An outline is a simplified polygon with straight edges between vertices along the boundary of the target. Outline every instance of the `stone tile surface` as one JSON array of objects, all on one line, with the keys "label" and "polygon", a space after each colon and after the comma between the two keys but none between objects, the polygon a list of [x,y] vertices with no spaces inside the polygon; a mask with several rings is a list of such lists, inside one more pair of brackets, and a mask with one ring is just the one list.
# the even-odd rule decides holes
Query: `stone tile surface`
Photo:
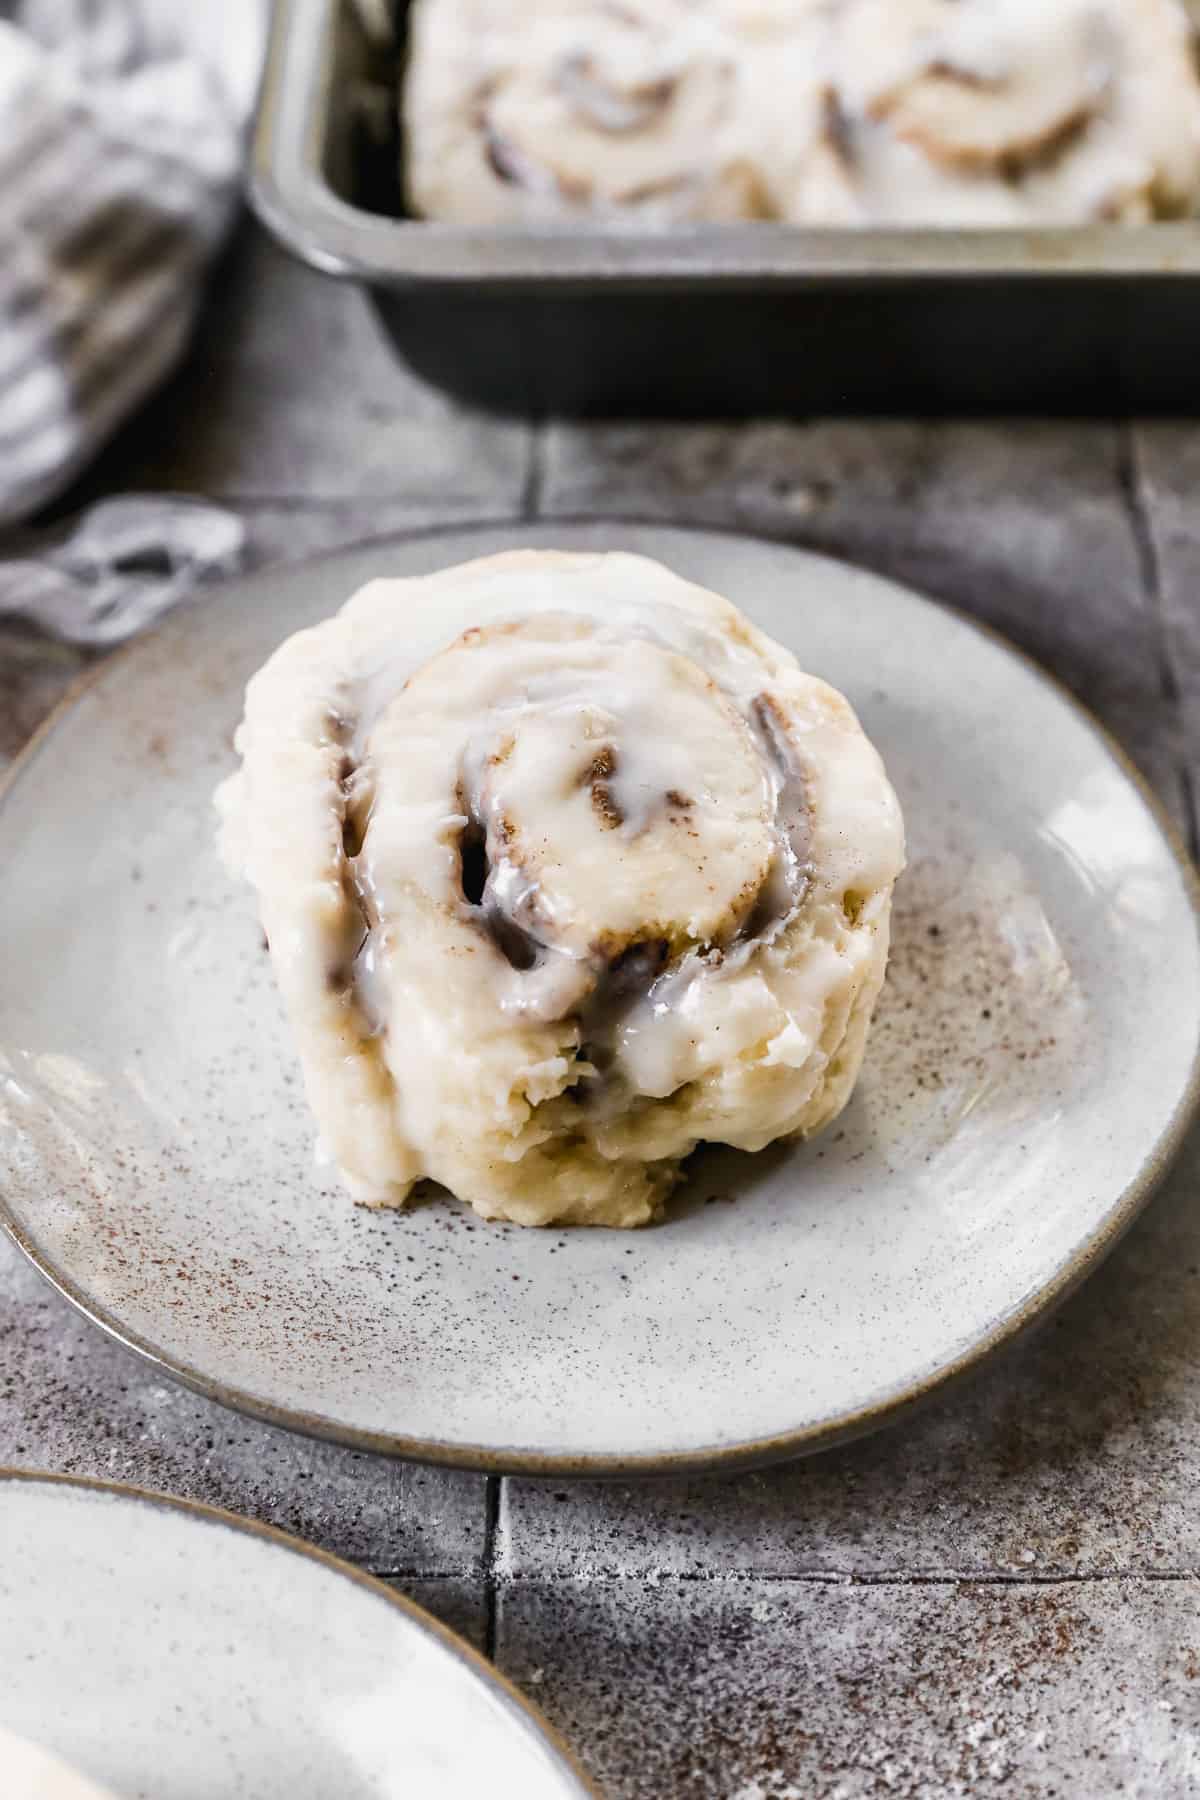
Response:
[{"label": "stone tile surface", "polygon": [[1178,693],[1182,720],[1182,746],[1194,787],[1200,784],[1200,511],[1195,500],[1200,491],[1200,424],[1175,421],[1138,425],[1134,434],[1137,474],[1146,511],[1147,529],[1155,560],[1156,595],[1162,616],[1171,679]]},{"label": "stone tile surface", "polygon": [[497,1545],[500,1568],[507,1574],[598,1572],[641,1575],[727,1573],[877,1577],[904,1573],[1087,1575],[1108,1571],[1200,1571],[1200,1388],[1195,1371],[1200,1335],[1200,1132],[1158,1199],[1102,1269],[1056,1317],[989,1367],[915,1416],[864,1442],[759,1474],[626,1484],[505,1483]]},{"label": "stone tile surface", "polygon": [[501,1591],[501,1665],[566,1735],[607,1795],[628,1800],[1018,1800],[1188,1800],[1200,1779],[1200,1612],[1195,1582],[845,1584],[762,1580],[565,1580],[517,1582]]},{"label": "stone tile surface", "polygon": [[484,1582],[480,1577],[406,1578],[391,1578],[389,1583],[397,1592],[421,1606],[441,1623],[456,1632],[477,1650],[485,1650],[488,1606]]},{"label": "stone tile surface", "polygon": [[539,448],[538,505],[545,515],[635,516],[735,528],[780,537],[858,563],[905,582],[996,627],[1070,686],[1124,742],[1177,817],[1183,817],[1178,782],[1180,722],[1164,692],[1158,624],[1146,592],[1127,431],[1107,423],[834,421],[801,424],[549,426]]},{"label": "stone tile surface", "polygon": [[192,348],[179,373],[124,432],[77,491],[83,495],[126,487],[201,491],[215,497],[407,499],[439,507],[446,518],[494,508],[501,499],[514,509],[525,482],[529,433],[525,425],[468,415],[410,374],[397,359],[365,295],[354,285],[313,274],[248,223],[216,279]]},{"label": "stone tile surface", "polygon": [[116,1480],[217,1505],[269,1522],[380,1572],[463,1575],[477,1568],[483,1552],[485,1483],[482,1477],[408,1466],[340,1449],[245,1419],[189,1392],[104,1336],[49,1287],[5,1236],[0,1236],[0,1465]]}]

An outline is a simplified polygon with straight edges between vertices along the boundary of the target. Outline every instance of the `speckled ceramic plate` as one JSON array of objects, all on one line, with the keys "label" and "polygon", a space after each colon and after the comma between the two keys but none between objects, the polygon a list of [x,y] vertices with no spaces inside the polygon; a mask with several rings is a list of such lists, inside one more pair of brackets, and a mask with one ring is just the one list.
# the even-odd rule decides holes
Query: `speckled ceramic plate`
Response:
[{"label": "speckled ceramic plate", "polygon": [[123,1800],[478,1800],[482,1794],[514,1794],[529,1800],[585,1800],[593,1791],[535,1713],[482,1658],[417,1607],[366,1575],[275,1531],[220,1512],[104,1484],[0,1473],[0,1724],[55,1754]]},{"label": "speckled ceramic plate", "polygon": [[[11,1231],[49,1278],[107,1330],[197,1387],[238,1408],[357,1445],[472,1466],[565,1473],[712,1466],[787,1456],[881,1422],[1006,1339],[1080,1279],[1136,1213],[1192,1111],[1200,1020],[1200,951],[1190,878],[1151,804],[1096,726],[1035,668],[976,626],[880,579],[782,546],[715,535],[611,524],[482,530],[374,546],[215,591],[99,674],[26,755],[0,807],[0,916],[5,940],[0,1032],[0,1185]],[[355,1209],[313,1165],[311,1125],[250,896],[223,877],[212,846],[211,788],[228,768],[244,680],[286,633],[323,617],[369,576],[416,572],[513,544],[635,548],[725,592],[851,698],[885,757],[908,816],[911,866],[897,894],[892,971],[855,1101],[823,1139],[750,1157],[707,1152],[662,1226],[634,1234],[485,1227],[447,1198],[382,1215]]]}]

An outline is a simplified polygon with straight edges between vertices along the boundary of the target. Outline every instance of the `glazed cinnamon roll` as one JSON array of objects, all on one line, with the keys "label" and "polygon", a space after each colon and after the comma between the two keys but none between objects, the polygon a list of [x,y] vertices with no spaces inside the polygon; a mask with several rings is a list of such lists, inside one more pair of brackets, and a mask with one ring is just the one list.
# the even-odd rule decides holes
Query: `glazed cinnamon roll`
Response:
[{"label": "glazed cinnamon roll", "polygon": [[323,1140],[358,1199],[399,1205],[422,1176],[437,1180],[488,1218],[633,1226],[655,1218],[688,1153],[703,1139],[753,1149],[825,1126],[849,1099],[887,958],[891,887],[904,862],[901,814],[879,759],[847,703],[722,599],[637,556],[515,552],[416,579],[372,582],[329,622],[289,639],[250,683],[237,741],[243,767],[218,793],[225,860],[253,884]]},{"label": "glazed cinnamon roll", "polygon": [[1187,22],[1176,0],[910,0],[844,0],[831,17],[819,59],[797,42],[784,54],[788,75],[774,74],[800,94],[816,124],[815,140],[784,123],[762,155],[771,171],[772,205],[784,216],[809,222],[1009,225],[1145,219],[1188,212],[1200,192],[1200,91]]},{"label": "glazed cinnamon roll", "polygon": [[1145,219],[1194,211],[1200,196],[1200,92],[1193,32],[1181,0],[527,0],[503,10],[484,0],[416,0],[405,107],[409,200],[418,214],[470,223],[617,217],[645,222],[766,217],[817,225],[1007,225]]},{"label": "glazed cinnamon roll", "polygon": [[501,8],[486,0],[419,0],[410,15],[410,55],[405,107],[407,193],[412,210],[425,216],[471,224],[560,219],[620,212],[651,221],[755,217],[764,212],[765,199],[750,151],[749,114],[743,91],[748,69],[713,0],[526,0]]}]

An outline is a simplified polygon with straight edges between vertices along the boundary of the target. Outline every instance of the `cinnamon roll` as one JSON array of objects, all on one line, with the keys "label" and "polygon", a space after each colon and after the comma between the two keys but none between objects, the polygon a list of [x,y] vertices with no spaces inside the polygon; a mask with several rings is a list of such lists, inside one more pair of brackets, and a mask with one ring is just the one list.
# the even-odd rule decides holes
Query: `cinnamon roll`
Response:
[{"label": "cinnamon roll", "polygon": [[1200,92],[1192,21],[1180,0],[752,0],[527,0],[503,11],[482,0],[415,0],[405,109],[409,200],[418,214],[473,223],[617,217],[651,223],[691,219],[773,218],[814,225],[1008,225],[1146,219],[1194,211],[1200,196]]},{"label": "cinnamon roll", "polygon": [[846,701],[720,598],[637,556],[514,552],[414,579],[374,581],[325,624],[289,639],[250,682],[237,743],[243,766],[218,792],[225,860],[253,884],[323,1140],[357,1199],[399,1205],[422,1176],[437,1180],[488,1218],[633,1226],[655,1218],[688,1153],[703,1139],[751,1149],[828,1124],[850,1097],[886,964],[892,885],[904,862],[901,814],[879,759]]},{"label": "cinnamon roll", "polygon": [[1195,206],[1200,188],[1200,92],[1186,18],[1174,0],[898,0],[846,0],[833,12],[817,62],[805,45],[793,43],[772,78],[791,87],[817,119],[816,140],[783,122],[764,151],[775,211],[812,223],[1009,225],[1143,219],[1184,213]]},{"label": "cinnamon roll", "polygon": [[526,0],[501,9],[485,0],[420,0],[410,14],[410,58],[405,108],[407,193],[412,210],[429,217],[475,224],[624,213],[650,221],[753,218],[764,213],[765,199],[750,149],[746,59],[722,25],[717,6],[702,0]]}]

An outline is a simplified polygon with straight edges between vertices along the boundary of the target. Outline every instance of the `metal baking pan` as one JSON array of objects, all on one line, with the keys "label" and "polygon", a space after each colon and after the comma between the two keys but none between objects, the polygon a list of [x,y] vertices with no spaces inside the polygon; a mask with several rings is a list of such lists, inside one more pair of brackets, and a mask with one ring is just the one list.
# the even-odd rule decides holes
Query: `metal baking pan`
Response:
[{"label": "metal baking pan", "polygon": [[1200,223],[977,232],[814,230],[763,223],[644,232],[603,229],[468,229],[402,217],[395,101],[402,57],[403,3],[394,44],[373,43],[352,0],[277,0],[253,155],[251,199],[268,226],[304,261],[365,285],[402,357],[422,376],[487,409],[538,416],[1004,412],[1195,412],[1200,405]]}]

